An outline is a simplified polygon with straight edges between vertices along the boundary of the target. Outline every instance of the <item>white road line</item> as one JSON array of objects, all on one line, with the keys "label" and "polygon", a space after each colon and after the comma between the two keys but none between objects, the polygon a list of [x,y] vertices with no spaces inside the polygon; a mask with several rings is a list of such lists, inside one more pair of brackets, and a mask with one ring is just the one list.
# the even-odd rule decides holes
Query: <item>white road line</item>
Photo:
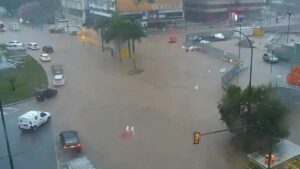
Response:
[{"label": "white road line", "polygon": [[11,113],[16,113],[19,109],[11,107],[4,107],[3,109],[4,115],[13,114]]}]

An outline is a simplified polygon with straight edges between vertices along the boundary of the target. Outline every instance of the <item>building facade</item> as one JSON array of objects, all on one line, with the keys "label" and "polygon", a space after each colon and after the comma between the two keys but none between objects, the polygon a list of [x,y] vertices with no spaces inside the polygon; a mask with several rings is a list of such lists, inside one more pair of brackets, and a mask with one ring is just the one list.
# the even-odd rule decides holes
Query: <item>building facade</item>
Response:
[{"label": "building facade", "polygon": [[199,22],[222,22],[226,21],[227,22],[236,21],[237,16],[242,16],[247,19],[257,18],[260,14],[261,10],[265,9],[267,2],[266,0],[185,0],[184,3],[185,16],[186,20],[189,20]]},{"label": "building facade", "polygon": [[103,19],[111,17],[112,12],[117,12],[129,19],[135,21],[139,23],[145,27],[152,27],[163,26],[170,23],[175,23],[183,19],[183,4],[182,0],[89,0],[88,5],[88,13],[87,15],[89,22],[97,18]]},{"label": "building facade", "polygon": [[85,0],[61,0],[62,14],[65,19],[69,20],[69,24],[74,25],[81,26],[85,23],[86,17],[86,13],[87,1]]}]

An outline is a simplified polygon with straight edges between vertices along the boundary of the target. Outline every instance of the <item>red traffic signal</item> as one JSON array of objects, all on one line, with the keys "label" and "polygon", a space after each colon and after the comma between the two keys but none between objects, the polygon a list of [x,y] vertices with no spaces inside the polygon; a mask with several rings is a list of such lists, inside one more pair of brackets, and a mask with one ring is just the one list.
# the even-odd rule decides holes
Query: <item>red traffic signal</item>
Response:
[{"label": "red traffic signal", "polygon": [[194,144],[199,144],[200,142],[201,137],[201,133],[199,132],[194,132]]},{"label": "red traffic signal", "polygon": [[[268,163],[273,164],[275,160],[275,155],[273,154],[271,154],[271,159],[269,159],[269,154],[266,154],[265,157],[265,164],[270,164]],[[271,161],[270,162],[270,160],[271,160]]]}]

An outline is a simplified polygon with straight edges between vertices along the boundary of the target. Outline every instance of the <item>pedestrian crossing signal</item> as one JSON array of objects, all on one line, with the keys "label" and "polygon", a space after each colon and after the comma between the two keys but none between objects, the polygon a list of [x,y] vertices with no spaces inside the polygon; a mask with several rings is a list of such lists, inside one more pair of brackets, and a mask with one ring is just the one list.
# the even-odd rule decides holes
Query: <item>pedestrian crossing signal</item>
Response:
[{"label": "pedestrian crossing signal", "polygon": [[201,137],[201,133],[199,132],[194,132],[194,144],[199,144],[200,142]]}]

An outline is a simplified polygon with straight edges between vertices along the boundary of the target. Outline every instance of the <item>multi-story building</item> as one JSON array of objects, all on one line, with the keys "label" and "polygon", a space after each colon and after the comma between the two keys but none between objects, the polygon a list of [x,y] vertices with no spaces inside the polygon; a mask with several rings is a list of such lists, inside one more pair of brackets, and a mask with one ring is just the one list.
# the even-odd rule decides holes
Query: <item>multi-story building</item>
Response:
[{"label": "multi-story building", "polygon": [[86,5],[87,1],[85,0],[61,0],[62,13],[65,18],[68,19],[70,24],[74,25],[81,26],[85,23],[86,17]]},{"label": "multi-story building", "polygon": [[170,23],[175,23],[178,21],[183,19],[183,10],[182,6],[183,4],[182,0],[89,0],[88,5],[88,20],[90,21],[96,18],[109,18],[114,11],[118,12],[122,15],[131,20],[138,21],[141,25],[146,27],[157,26],[161,26]]},{"label": "multi-story building", "polygon": [[200,22],[214,22],[231,21],[235,21],[237,16],[238,15],[242,16],[246,18],[255,18],[259,16],[261,9],[262,11],[267,4],[267,0],[185,0],[184,3],[185,16],[187,20],[190,20]]}]

